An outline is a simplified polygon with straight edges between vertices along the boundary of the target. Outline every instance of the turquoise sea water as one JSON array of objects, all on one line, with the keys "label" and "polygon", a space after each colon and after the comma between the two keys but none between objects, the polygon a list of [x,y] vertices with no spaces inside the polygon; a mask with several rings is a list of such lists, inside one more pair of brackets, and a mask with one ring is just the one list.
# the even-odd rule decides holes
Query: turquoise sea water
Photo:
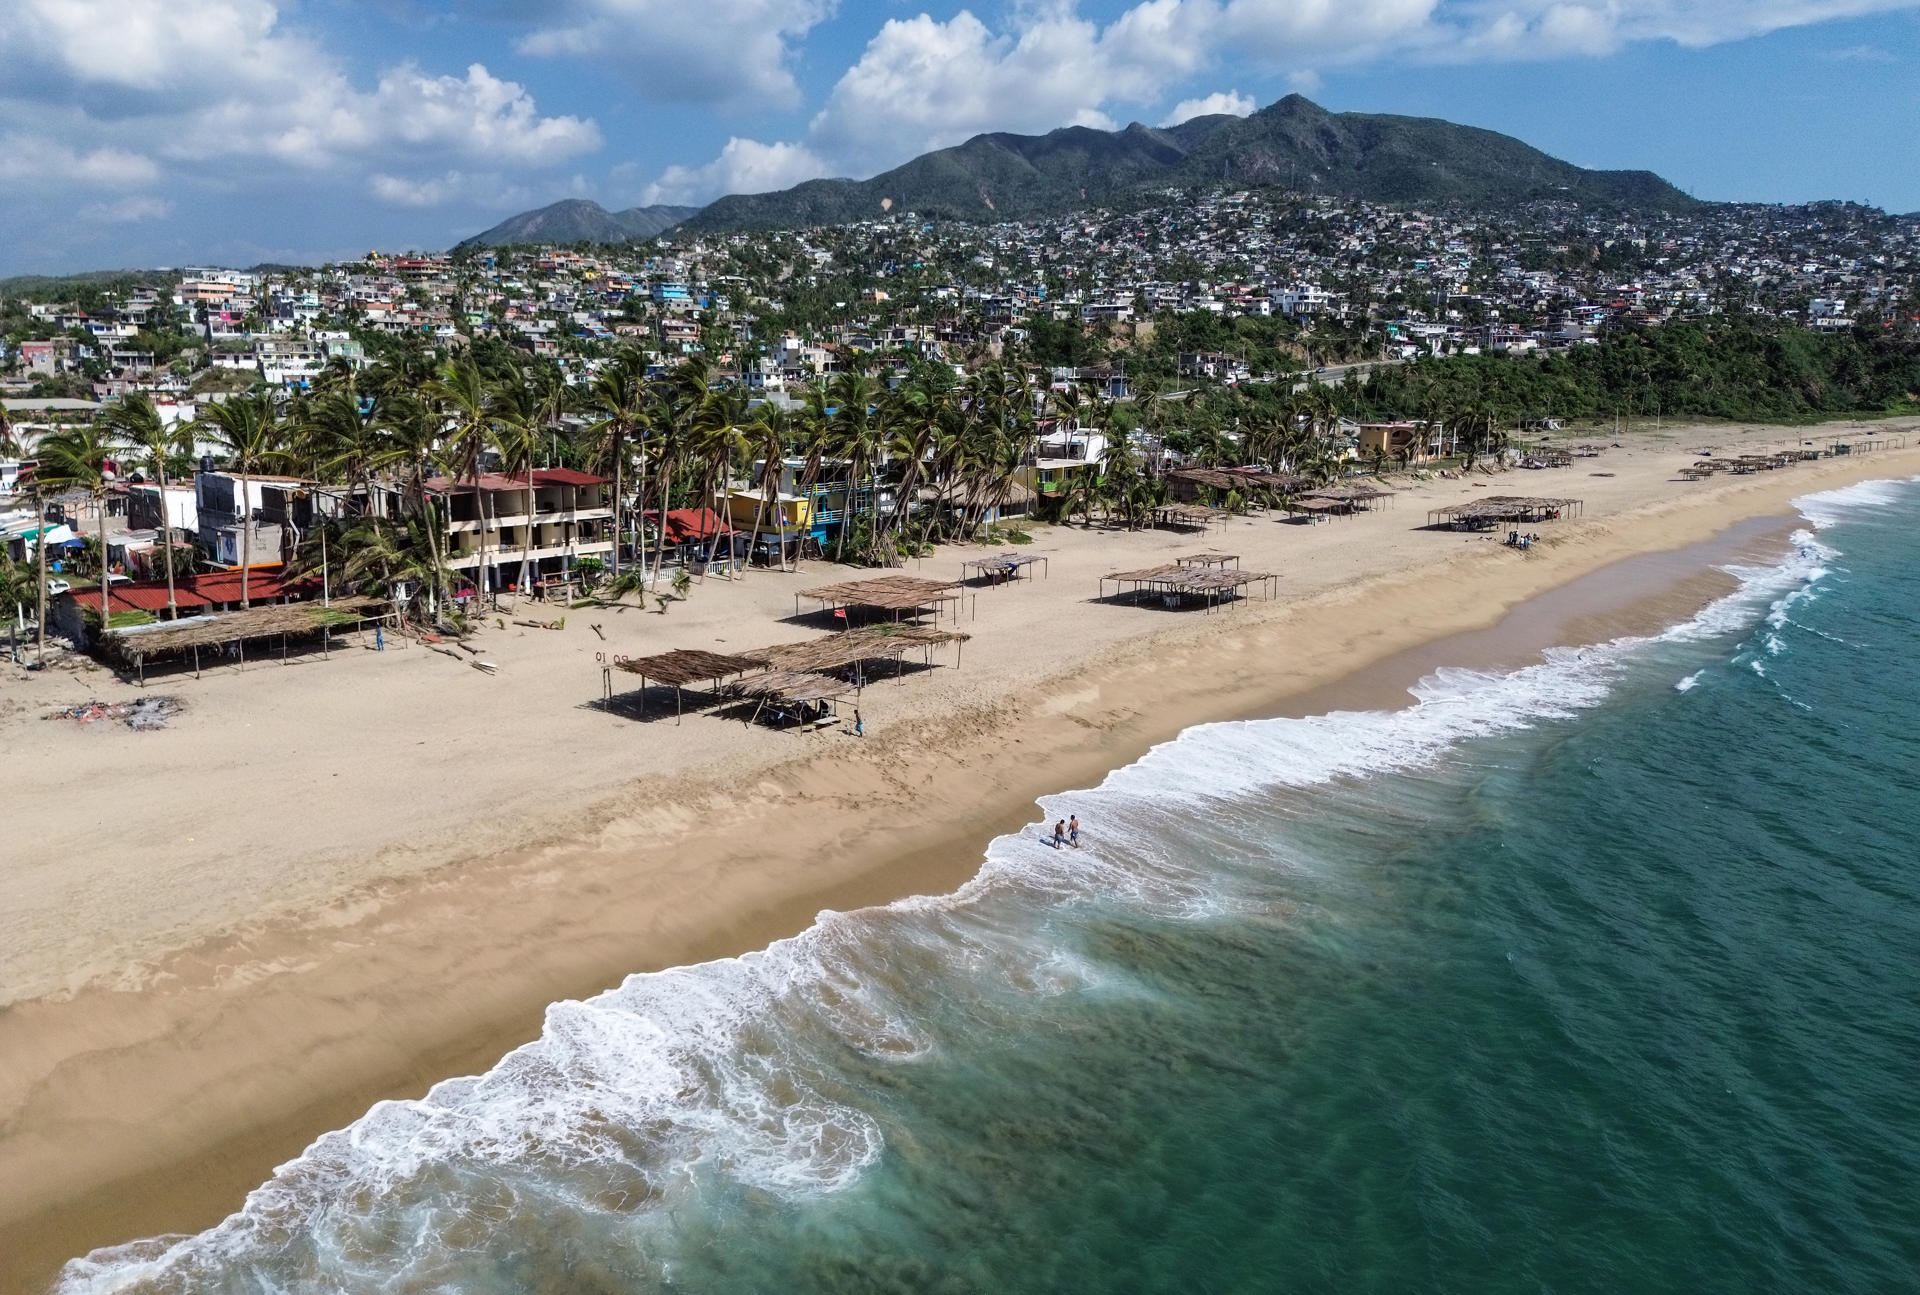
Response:
[{"label": "turquoise sea water", "polygon": [[1875,484],[1802,500],[1809,527],[1778,567],[1741,571],[1743,591],[1659,637],[1560,650],[1513,674],[1440,671],[1406,710],[1194,728],[1091,790],[1046,800],[1044,822],[1076,812],[1089,829],[1086,849],[1054,852],[1032,829],[992,843],[981,877],[954,896],[827,918],[805,935],[746,958],[631,979],[609,995],[550,1008],[545,1035],[481,1077],[444,1083],[423,1103],[387,1103],[285,1167],[214,1232],[103,1251],[68,1266],[64,1291],[878,1291],[1881,1292],[1920,1284],[1920,485]]}]

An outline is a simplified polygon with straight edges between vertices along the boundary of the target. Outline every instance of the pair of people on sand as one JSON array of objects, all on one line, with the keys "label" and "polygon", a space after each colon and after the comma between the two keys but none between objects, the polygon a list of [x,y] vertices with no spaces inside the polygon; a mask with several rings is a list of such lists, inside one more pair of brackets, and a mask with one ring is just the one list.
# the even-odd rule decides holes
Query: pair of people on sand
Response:
[{"label": "pair of people on sand", "polygon": [[1076,814],[1068,820],[1056,821],[1051,844],[1056,849],[1069,845],[1075,848],[1079,847],[1078,835],[1079,828]]}]

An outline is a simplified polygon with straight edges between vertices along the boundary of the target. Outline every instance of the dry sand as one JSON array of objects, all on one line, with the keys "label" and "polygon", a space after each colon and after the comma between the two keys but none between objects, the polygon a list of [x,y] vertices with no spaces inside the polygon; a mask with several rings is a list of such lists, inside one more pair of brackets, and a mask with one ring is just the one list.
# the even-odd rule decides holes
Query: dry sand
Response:
[{"label": "dry sand", "polygon": [[[103,672],[5,677],[0,737],[10,758],[0,883],[0,1289],[38,1289],[67,1256],[137,1236],[211,1226],[277,1163],[381,1097],[416,1095],[441,1077],[480,1069],[537,1030],[546,1004],[599,991],[629,972],[735,953],[804,927],[815,912],[952,888],[973,871],[987,838],[1031,819],[1035,795],[1089,783],[1192,722],[1338,704],[1385,704],[1432,663],[1497,659],[1701,604],[1719,588],[1710,565],[1784,530],[1793,496],[1857,480],[1920,472],[1920,448],[1691,484],[1673,475],[1699,448],[1797,444],[1803,436],[1721,429],[1642,434],[1575,468],[1414,485],[1380,512],[1308,527],[1256,516],[1204,537],[1038,527],[1031,550],[1050,558],[1049,578],[980,591],[963,612],[964,664],[869,687],[860,703],[872,735],[774,732],[702,716],[640,723],[601,712],[599,655],[697,647],[723,652],[816,634],[793,620],[793,591],[836,578],[833,567],[710,581],[668,612],[570,611],[565,631],[489,630],[480,641],[495,677],[416,647],[149,680],[187,710],[157,734],[38,718],[56,705],[135,694]],[[1281,577],[1281,598],[1208,615],[1091,602],[1100,573],[1218,548]],[[1483,537],[1422,530],[1428,508],[1486,492],[1583,496],[1585,519],[1540,527],[1548,542],[1521,554]],[[1580,586],[1485,634],[1525,600],[1577,580]],[[972,552],[945,548],[921,572],[950,578]]]}]

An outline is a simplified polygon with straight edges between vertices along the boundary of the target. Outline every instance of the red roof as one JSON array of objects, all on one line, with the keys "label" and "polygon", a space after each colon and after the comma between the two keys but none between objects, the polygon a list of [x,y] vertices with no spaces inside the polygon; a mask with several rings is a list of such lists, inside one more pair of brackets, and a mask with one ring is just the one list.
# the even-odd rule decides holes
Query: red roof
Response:
[{"label": "red roof", "polygon": [[[110,585],[108,597],[109,614],[140,612],[159,613],[166,609],[168,593],[164,583],[123,583]],[[182,582],[176,591],[175,604],[182,611],[196,610],[210,605],[210,600],[196,594]],[[99,609],[99,587],[69,589],[63,596],[70,597],[82,608]]]},{"label": "red roof", "polygon": [[[238,602],[241,598],[241,572],[234,570],[189,575],[176,581],[175,605],[183,610],[203,608],[214,604]],[[285,596],[317,593],[321,583],[317,577],[309,576],[287,581],[282,566],[254,567],[247,577],[248,600],[273,600]],[[167,607],[167,585],[162,581],[118,582],[109,585],[109,612],[134,611],[161,612]],[[98,585],[67,591],[81,606],[99,607]]]},{"label": "red roof", "polygon": [[[282,567],[267,569],[255,566],[247,576],[248,599],[267,599],[318,592],[321,585],[319,578],[311,576],[290,580],[286,579]],[[196,593],[212,602],[235,602],[241,599],[241,572],[237,569],[197,574],[189,578],[188,583]]]},{"label": "red roof", "polygon": [[[579,486],[607,483],[609,478],[569,469],[534,469],[533,480],[535,485],[556,485]],[[481,473],[480,485],[489,491],[525,490],[528,483],[526,474]],[[457,480],[442,476],[429,479],[426,484],[429,489],[440,492],[455,491],[470,491],[474,488],[471,479]]]},{"label": "red roof", "polygon": [[559,468],[537,470],[534,474],[536,481],[542,484],[553,484],[579,486],[605,484],[609,482],[609,478],[572,469]]},{"label": "red roof", "polygon": [[[669,510],[666,515],[665,538],[670,545],[710,539],[717,534],[730,534],[732,528],[711,509],[703,508]],[[646,514],[648,520],[659,521],[658,511],[650,510]]]}]

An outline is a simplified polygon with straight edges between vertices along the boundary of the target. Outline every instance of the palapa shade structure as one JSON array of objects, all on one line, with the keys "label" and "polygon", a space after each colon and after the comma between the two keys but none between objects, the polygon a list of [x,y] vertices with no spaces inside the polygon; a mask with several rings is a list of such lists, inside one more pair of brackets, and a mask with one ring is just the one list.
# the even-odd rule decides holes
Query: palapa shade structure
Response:
[{"label": "palapa shade structure", "polygon": [[1483,530],[1502,524],[1533,524],[1579,515],[1583,508],[1582,500],[1567,498],[1508,496],[1490,496],[1429,510],[1430,525],[1452,529]]},{"label": "palapa shade structure", "polygon": [[1220,602],[1239,597],[1243,590],[1257,586],[1270,598],[1277,590],[1277,574],[1219,567],[1189,567],[1177,562],[1132,571],[1109,573],[1100,579],[1100,598],[1108,598],[1105,583],[1113,582],[1117,585],[1112,597],[1148,595],[1160,595],[1170,607],[1189,596],[1203,599],[1209,612]]},{"label": "palapa shade structure", "polygon": [[235,645],[244,665],[244,644],[249,640],[281,638],[284,655],[287,638],[319,632],[329,648],[331,629],[358,625],[383,618],[389,610],[385,600],[365,595],[334,598],[328,603],[286,603],[161,623],[154,626],[112,630],[105,635],[105,644],[123,660],[132,663],[144,685],[144,665],[147,658],[170,652],[190,652],[197,673],[199,648]]},{"label": "palapa shade structure", "polygon": [[1288,512],[1321,515],[1349,515],[1364,509],[1369,509],[1382,500],[1390,501],[1395,497],[1393,491],[1364,483],[1346,483],[1303,492],[1285,502],[1283,506]]},{"label": "palapa shade structure", "polygon": [[742,678],[729,686],[729,690],[745,698],[755,699],[756,705],[744,721],[750,725],[757,721],[770,702],[779,708],[820,705],[832,710],[838,699],[856,690],[852,685],[829,676],[809,672],[774,670]]},{"label": "palapa shade structure", "polygon": [[1216,522],[1224,525],[1230,516],[1225,511],[1193,505],[1177,504],[1165,504],[1154,509],[1153,525],[1160,526],[1205,530]]},{"label": "palapa shade structure", "polygon": [[[745,673],[755,668],[757,663],[744,657],[730,656],[700,650],[680,649],[642,658],[614,657],[611,667],[639,676],[643,694],[649,680],[674,688],[676,703],[676,724],[680,721],[683,710],[682,689],[695,683],[710,684],[716,688],[728,677]],[[605,676],[606,697],[611,698],[611,672]]]},{"label": "palapa shade structure", "polygon": [[1007,554],[972,559],[963,562],[961,583],[977,578],[988,578],[990,583],[999,583],[1014,579],[1033,579],[1033,569],[1039,568],[1043,579],[1047,572],[1048,560],[1044,555],[1028,554]]},{"label": "palapa shade structure", "polygon": [[927,650],[950,643],[956,645],[956,665],[960,648],[971,637],[966,633],[918,624],[884,624],[862,627],[808,641],[774,646],[742,653],[742,657],[778,671],[829,671],[874,660],[897,659],[913,647]]},{"label": "palapa shade structure", "polygon": [[1312,485],[1312,479],[1298,473],[1278,473],[1251,467],[1228,469],[1189,466],[1172,469],[1165,473],[1165,479],[1174,498],[1190,502],[1199,498],[1201,489],[1223,492],[1237,491],[1245,495],[1255,492],[1283,496],[1295,493]]},{"label": "palapa shade structure", "polygon": [[800,612],[801,599],[818,602],[824,609],[865,608],[889,612],[897,618],[903,612],[917,615],[931,607],[938,617],[946,603],[959,603],[958,582],[929,580],[915,576],[891,575],[859,581],[838,583],[801,591],[796,594],[796,617]]},{"label": "palapa shade structure", "polygon": [[1239,567],[1241,555],[1207,551],[1176,557],[1176,564],[1186,568]]}]

